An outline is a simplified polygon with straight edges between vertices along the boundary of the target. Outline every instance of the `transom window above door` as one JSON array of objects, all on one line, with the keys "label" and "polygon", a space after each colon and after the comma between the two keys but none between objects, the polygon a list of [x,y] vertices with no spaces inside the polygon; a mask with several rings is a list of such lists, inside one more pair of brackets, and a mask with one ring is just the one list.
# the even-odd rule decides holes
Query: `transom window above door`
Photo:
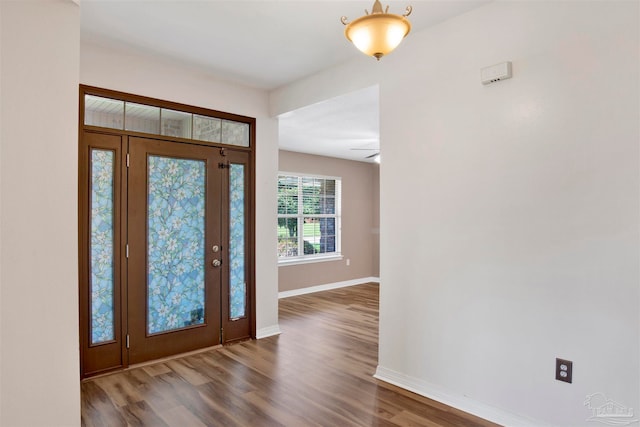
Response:
[{"label": "transom window above door", "polygon": [[247,123],[172,109],[132,102],[89,94],[85,94],[84,103],[84,125],[173,137],[198,141],[211,142],[243,147],[250,147],[250,125]]},{"label": "transom window above door", "polygon": [[312,176],[281,172],[278,177],[278,258],[281,265],[342,259],[340,245],[341,215],[341,179],[337,177]]}]

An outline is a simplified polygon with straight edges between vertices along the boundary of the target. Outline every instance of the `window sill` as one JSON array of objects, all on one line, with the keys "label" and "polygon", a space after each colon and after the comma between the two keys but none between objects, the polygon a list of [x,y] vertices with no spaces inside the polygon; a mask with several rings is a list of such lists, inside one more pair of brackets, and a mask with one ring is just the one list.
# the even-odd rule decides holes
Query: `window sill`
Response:
[{"label": "window sill", "polygon": [[335,254],[333,255],[313,257],[305,257],[282,259],[278,260],[278,266],[285,266],[305,264],[322,262],[335,261],[343,260],[343,256],[340,254]]}]

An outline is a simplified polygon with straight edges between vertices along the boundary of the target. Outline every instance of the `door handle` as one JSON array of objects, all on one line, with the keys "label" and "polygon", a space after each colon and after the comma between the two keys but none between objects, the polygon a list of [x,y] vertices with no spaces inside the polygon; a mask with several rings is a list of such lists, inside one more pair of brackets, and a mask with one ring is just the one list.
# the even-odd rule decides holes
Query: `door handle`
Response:
[{"label": "door handle", "polygon": [[221,260],[217,259],[214,259],[212,262],[212,266],[215,267],[220,267],[221,263],[222,264]]}]

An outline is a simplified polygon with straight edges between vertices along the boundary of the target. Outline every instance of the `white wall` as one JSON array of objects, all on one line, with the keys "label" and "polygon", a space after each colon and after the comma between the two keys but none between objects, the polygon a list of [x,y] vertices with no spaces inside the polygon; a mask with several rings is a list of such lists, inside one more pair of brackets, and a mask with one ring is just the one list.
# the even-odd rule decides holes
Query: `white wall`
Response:
[{"label": "white wall", "polygon": [[68,426],[80,424],[79,356],[78,351],[77,202],[77,97],[79,66],[79,8],[72,1],[0,2],[1,19],[0,118],[2,125],[0,129],[0,232],[1,346],[0,426]]},{"label": "white wall", "polygon": [[[317,94],[330,87],[333,92],[379,74],[381,93],[381,292],[379,377],[498,422],[513,425],[587,425],[591,412],[583,404],[587,395],[598,392],[640,412],[639,146],[639,11],[637,2],[527,2],[495,2],[427,30],[411,34],[398,50],[378,63],[371,62],[368,76],[361,66],[341,66],[277,91],[272,100],[272,112],[307,101],[299,87],[307,85]],[[484,87],[479,82],[479,69],[506,60],[513,61],[514,79]],[[574,361],[573,385],[554,381],[555,356]],[[343,72],[357,67],[358,75]]]},{"label": "white wall", "polygon": [[173,61],[165,61],[89,43],[81,42],[80,82],[84,84],[146,96],[253,117],[257,119],[256,156],[256,320],[259,337],[278,331],[277,294],[277,254],[276,247],[277,231],[275,227],[277,207],[277,173],[278,155],[277,140],[278,134],[277,121],[269,117],[267,92],[222,81],[196,68],[188,68]]},{"label": "white wall", "polygon": [[[2,104],[1,100],[3,99],[2,94],[2,62],[3,54],[2,56],[3,47],[1,25],[0,28],[0,310],[2,307],[2,241],[2,195],[1,191],[2,185],[2,143],[3,139],[2,134]],[[2,388],[3,390],[2,381],[2,341],[0,338],[0,424],[3,418],[2,411]],[[0,4],[0,26],[2,22],[3,9]],[[0,337],[2,330],[2,316],[0,312]]]},{"label": "white wall", "polygon": [[[342,64],[272,91],[269,97],[270,113],[275,116],[317,103],[376,85],[380,79],[380,67],[372,67],[371,59],[363,55],[356,59]],[[336,75],[343,77],[338,81],[333,80]]]}]

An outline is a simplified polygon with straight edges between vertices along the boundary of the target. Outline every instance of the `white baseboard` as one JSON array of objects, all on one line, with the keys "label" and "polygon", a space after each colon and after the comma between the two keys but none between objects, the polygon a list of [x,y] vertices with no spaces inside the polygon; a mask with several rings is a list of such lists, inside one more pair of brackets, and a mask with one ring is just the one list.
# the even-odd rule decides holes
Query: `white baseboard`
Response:
[{"label": "white baseboard", "polygon": [[256,339],[260,339],[281,334],[281,331],[278,324],[270,326],[263,328],[261,328],[256,331]]},{"label": "white baseboard", "polygon": [[357,285],[374,282],[379,284],[380,279],[376,277],[368,277],[366,278],[362,278],[333,283],[314,286],[303,288],[287,291],[279,292],[278,297],[279,299],[323,291],[345,287]]},{"label": "white baseboard", "polygon": [[501,425],[511,427],[538,427],[545,426],[545,423],[510,413],[470,398],[452,393],[442,388],[413,377],[379,366],[378,365],[374,377],[378,379],[405,389],[420,395],[447,405],[462,411]]}]

